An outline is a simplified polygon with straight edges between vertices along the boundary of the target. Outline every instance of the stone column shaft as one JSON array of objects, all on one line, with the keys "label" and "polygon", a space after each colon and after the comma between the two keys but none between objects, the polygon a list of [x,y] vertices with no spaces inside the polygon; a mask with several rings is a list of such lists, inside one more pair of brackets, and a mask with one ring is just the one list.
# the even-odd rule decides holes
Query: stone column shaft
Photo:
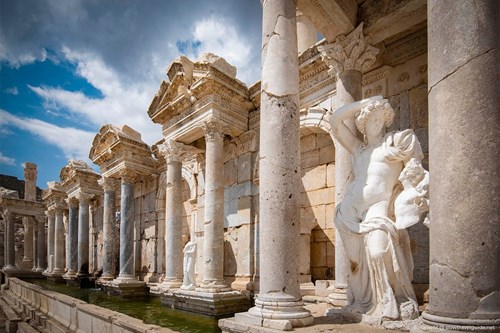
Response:
[{"label": "stone column shaft", "polygon": [[47,237],[47,259],[48,263],[46,272],[50,274],[53,269],[54,261],[53,256],[54,258],[54,246],[55,216],[54,211],[48,211],[47,216],[48,216]]},{"label": "stone column shaft", "polygon": [[23,223],[25,227],[24,242],[24,251],[23,262],[31,263],[33,260],[33,240],[32,242],[33,236],[33,219],[30,217],[24,217],[23,219]]},{"label": "stone column shaft", "polygon": [[121,198],[120,231],[120,270],[118,278],[120,280],[135,279],[134,264],[134,225],[135,221],[134,194],[134,189],[133,176],[129,173],[123,173],[121,181]]},{"label": "stone column shaft", "polygon": [[116,198],[116,194],[111,179],[104,179],[101,183],[104,188],[104,201],[103,224],[103,273],[101,278],[108,279],[112,279],[115,277],[114,273],[114,242],[116,241],[115,222]]},{"label": "stone column shaft", "polygon": [[222,125],[216,121],[210,121],[205,124],[206,151],[205,188],[204,232],[204,268],[203,281],[201,287],[207,291],[212,292],[218,292],[224,289],[228,289],[224,281],[223,269],[224,255],[224,182],[223,137],[224,137]]},{"label": "stone column shaft", "polygon": [[84,194],[80,194],[79,202],[78,225],[78,243],[77,266],[78,270],[77,275],[80,276],[87,276],[89,273],[89,204],[90,196]]},{"label": "stone column shaft", "polygon": [[5,257],[5,263],[4,270],[11,270],[16,268],[15,261],[15,222],[13,213],[9,211],[4,211],[3,216],[4,214],[5,226],[5,251],[4,249]]},{"label": "stone column shaft", "polygon": [[429,306],[422,315],[424,323],[433,326],[437,332],[439,327],[452,331],[487,331],[500,330],[500,259],[500,202],[499,197],[500,189],[499,174],[500,146],[499,127],[500,121],[499,102],[499,2],[494,0],[471,1],[459,0],[428,0],[429,116],[429,168],[431,176],[430,195],[430,291]]},{"label": "stone column shaft", "polygon": [[54,253],[53,266],[52,273],[62,275],[64,266],[64,248],[65,244],[64,235],[63,210],[60,208],[56,208],[55,213],[54,241]]},{"label": "stone column shaft", "polygon": [[[305,326],[311,324],[313,320],[310,312],[304,309],[300,291],[299,247],[300,237],[300,195],[301,173],[300,167],[299,84],[296,13],[296,5],[294,1],[279,0],[263,1],[262,59],[259,181],[260,187],[259,220],[260,254],[260,292],[253,308],[248,311],[250,315],[267,321],[278,320],[286,322],[286,330],[298,326]],[[266,321],[261,320],[261,325],[267,326]]]},{"label": "stone column shaft", "polygon": [[69,198],[68,201],[69,210],[68,227],[68,251],[67,260],[68,258],[67,266],[68,270],[66,276],[70,277],[74,277],[78,270],[78,217],[79,213],[78,202],[75,198]]},{"label": "stone column shaft", "polygon": [[37,224],[35,219],[32,220],[33,233],[31,241],[33,250],[33,257],[32,264],[33,262],[32,271],[37,271],[38,253],[37,243],[38,241],[38,236]]},{"label": "stone column shaft", "polygon": [[182,188],[181,184],[182,178],[182,163],[180,159],[182,152],[182,144],[171,141],[165,143],[165,156],[167,163],[166,186],[166,209],[165,232],[165,276],[163,284],[167,288],[177,288],[182,285],[183,271],[182,224]]},{"label": "stone column shaft", "polygon": [[46,244],[45,220],[43,216],[36,219],[37,229],[37,267],[36,271],[41,272],[47,267]]}]

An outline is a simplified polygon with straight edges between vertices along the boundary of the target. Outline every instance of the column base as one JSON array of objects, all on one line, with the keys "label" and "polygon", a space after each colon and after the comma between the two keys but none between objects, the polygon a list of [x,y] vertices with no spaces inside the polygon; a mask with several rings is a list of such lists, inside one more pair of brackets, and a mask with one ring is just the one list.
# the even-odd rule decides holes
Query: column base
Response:
[{"label": "column base", "polygon": [[252,304],[250,294],[239,291],[230,291],[215,293],[202,292],[197,290],[187,290],[177,289],[164,293],[161,297],[161,301],[162,305],[169,307],[219,318],[234,314],[234,313],[248,310]]},{"label": "column base", "polygon": [[282,330],[290,330],[296,327],[310,326],[313,322],[313,317],[310,312],[304,308],[304,302],[301,300],[297,301],[292,296],[282,293],[268,294],[260,295],[255,302],[255,306],[249,310],[247,314],[239,314],[235,317],[237,321],[254,326],[265,327]]},{"label": "column base", "polygon": [[343,288],[334,288],[333,292],[329,294],[327,299],[329,303],[337,307],[343,307],[347,305],[348,304],[347,293],[347,289]]},{"label": "column base", "polygon": [[424,311],[418,323],[413,326],[410,331],[412,333],[441,333],[464,332],[500,332],[500,318],[492,319],[474,319],[452,318],[433,315]]},{"label": "column base", "polygon": [[220,280],[222,281],[203,281],[200,285],[200,286],[196,288],[196,291],[203,293],[217,293],[228,292],[232,290],[231,288],[227,286],[224,280]]},{"label": "column base", "polygon": [[232,290],[239,290],[246,291],[244,290],[253,291],[255,288],[255,284],[252,278],[250,277],[236,277],[236,278],[230,285]]},{"label": "column base", "polygon": [[316,291],[315,288],[314,284],[312,282],[308,282],[306,283],[300,283],[300,288],[301,296],[315,296]]},{"label": "column base", "polygon": [[157,289],[162,293],[168,292],[169,290],[178,289],[182,286],[182,280],[178,279],[171,279],[165,278],[162,283],[161,283],[157,285]]},{"label": "column base", "polygon": [[102,283],[102,290],[108,294],[125,298],[143,297],[149,295],[149,288],[144,281],[139,281],[135,279],[125,279],[120,277],[116,279],[108,282]]}]

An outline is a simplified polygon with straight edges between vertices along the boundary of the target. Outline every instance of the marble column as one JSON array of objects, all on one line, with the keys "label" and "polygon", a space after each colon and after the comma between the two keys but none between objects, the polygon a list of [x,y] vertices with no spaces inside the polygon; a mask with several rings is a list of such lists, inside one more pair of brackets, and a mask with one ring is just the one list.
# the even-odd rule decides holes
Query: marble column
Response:
[{"label": "marble column", "polygon": [[68,269],[65,275],[65,277],[70,279],[75,277],[78,270],[78,227],[79,205],[78,200],[74,197],[66,199],[69,208],[68,231],[68,252],[67,259],[68,261],[66,265]]},{"label": "marble column", "polygon": [[5,264],[3,268],[5,270],[16,270],[15,257],[15,223],[14,214],[10,211],[4,208],[3,214],[3,218],[5,222],[5,241],[4,256]]},{"label": "marble column", "polygon": [[495,0],[470,1],[460,0],[428,0],[428,27],[429,155],[431,180],[430,191],[430,288],[429,305],[422,315],[423,322],[428,325],[423,332],[482,331],[500,331],[500,237],[499,162],[500,158],[499,65],[498,47],[499,35],[499,2]]},{"label": "marble column", "polygon": [[256,319],[255,325],[278,327],[286,330],[312,324],[313,319],[309,311],[305,310],[300,291],[300,266],[299,259],[300,227],[300,195],[301,173],[300,167],[299,84],[296,13],[296,1],[278,0],[263,0],[263,10],[261,96],[259,184],[260,188],[259,216],[260,258],[260,292],[254,306],[248,313]]},{"label": "marble column", "polygon": [[182,178],[182,165],[181,158],[183,153],[185,152],[184,145],[173,140],[169,140],[159,148],[165,157],[167,165],[166,178],[166,204],[165,235],[165,276],[161,285],[162,289],[169,289],[178,288],[182,285],[183,279],[183,253],[182,230],[182,188],[181,184]]},{"label": "marble column", "polygon": [[45,273],[51,273],[53,269],[53,265],[54,261],[53,259],[54,253],[54,237],[55,215],[55,211],[51,209],[51,210],[46,211],[47,219],[48,217],[47,236],[47,262],[48,264]]},{"label": "marble column", "polygon": [[134,191],[134,182],[136,175],[133,171],[128,170],[124,170],[120,173],[121,179],[121,189],[120,234],[120,270],[119,275],[116,280],[135,280],[134,263],[134,226],[135,222]]},{"label": "marble column", "polygon": [[46,238],[45,225],[46,221],[45,216],[36,216],[37,232],[37,267],[36,272],[42,272],[46,269],[47,265],[47,261],[46,250],[47,250],[46,243]]},{"label": "marble column", "polygon": [[35,219],[32,219],[33,236],[31,240],[32,244],[33,251],[32,262],[33,266],[32,267],[32,271],[36,273],[38,265],[37,261],[38,255],[38,250],[37,246],[38,242],[38,235],[37,224]]},{"label": "marble column", "polygon": [[[336,108],[362,99],[362,73],[368,69],[374,62],[379,50],[368,44],[363,34],[363,23],[349,34],[334,43],[318,47],[322,57],[330,68],[329,73],[336,76]],[[336,228],[335,233],[335,277],[334,292],[327,297],[334,306],[346,306],[348,301],[347,297],[348,277],[350,270],[349,262],[340,234]],[[332,137],[335,148],[335,201],[336,205],[342,202],[347,188],[353,177],[351,155],[339,142]],[[354,118],[344,122],[352,131],[356,132]]]},{"label": "marble column", "polygon": [[225,284],[223,272],[224,266],[224,175],[223,143],[224,135],[224,128],[222,124],[214,119],[204,123],[205,138],[206,140],[205,199],[204,222],[204,263],[203,280],[199,290],[209,292],[218,292],[230,290]]},{"label": "marble column", "polygon": [[24,238],[24,247],[23,264],[23,268],[31,269],[33,265],[33,219],[30,217],[23,217],[23,224],[25,229]]},{"label": "marble column", "polygon": [[54,211],[55,211],[54,236],[54,250],[53,248],[54,253],[53,260],[52,273],[60,276],[63,274],[64,264],[64,248],[65,244],[64,236],[63,211],[63,207],[56,207]]},{"label": "marble column", "polygon": [[317,31],[314,25],[310,19],[301,12],[302,11],[297,10],[297,19],[296,17],[297,25],[297,36],[298,52],[299,54],[306,50],[317,42]]},{"label": "marble column", "polygon": [[103,273],[100,279],[107,280],[111,280],[115,278],[114,261],[115,254],[114,253],[114,242],[116,241],[115,222],[116,201],[115,182],[114,180],[108,177],[104,177],[98,181],[103,188],[104,194],[103,230],[103,250],[102,254],[103,264]]},{"label": "marble column", "polygon": [[78,240],[77,269],[78,267],[77,276],[80,277],[85,277],[89,275],[89,209],[90,201],[93,196],[86,193],[79,192],[78,197],[79,204],[78,223]]}]

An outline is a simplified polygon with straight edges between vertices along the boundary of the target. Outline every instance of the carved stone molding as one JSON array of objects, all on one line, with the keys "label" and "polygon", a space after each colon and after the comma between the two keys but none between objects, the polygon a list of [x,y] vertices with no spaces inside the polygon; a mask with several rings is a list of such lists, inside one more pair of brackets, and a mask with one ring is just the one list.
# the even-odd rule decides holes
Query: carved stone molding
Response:
[{"label": "carved stone molding", "polygon": [[225,125],[218,121],[212,119],[203,123],[203,130],[205,134],[206,141],[223,140],[224,136],[224,132],[225,133],[227,129]]},{"label": "carved stone molding", "polygon": [[343,35],[339,36],[334,43],[318,46],[322,59],[330,68],[329,73],[332,75],[337,75],[348,70],[356,70],[362,72],[366,72],[375,61],[379,51],[380,50],[368,44],[368,40],[363,33],[363,23],[362,23],[347,36]]}]

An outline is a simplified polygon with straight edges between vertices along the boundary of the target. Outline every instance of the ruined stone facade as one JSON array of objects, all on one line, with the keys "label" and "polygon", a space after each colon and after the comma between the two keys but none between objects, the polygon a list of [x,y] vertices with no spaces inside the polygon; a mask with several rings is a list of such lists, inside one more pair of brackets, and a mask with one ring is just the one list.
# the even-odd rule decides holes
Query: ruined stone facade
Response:
[{"label": "ruined stone facade", "polygon": [[[179,298],[196,299],[186,309],[199,312],[218,295],[231,300],[259,295],[250,311],[222,322],[223,331],[239,332],[257,325],[286,330],[312,323],[311,315],[303,309],[302,297],[312,297],[338,305],[345,305],[349,265],[334,226],[334,212],[352,176],[351,162],[332,137],[329,120],[333,110],[363,98],[380,95],[387,99],[396,113],[390,130],[413,129],[422,146],[424,167],[436,173],[430,184],[431,192],[442,194],[439,200],[431,201],[431,230],[421,223],[408,228],[414,264],[412,283],[421,304],[429,284],[446,283],[442,274],[450,274],[449,294],[431,288],[429,310],[423,314],[426,326],[461,325],[465,327],[499,326],[498,291],[492,281],[498,278],[498,234],[488,236],[483,243],[492,262],[485,278],[471,278],[472,289],[485,288],[481,295],[460,294],[475,305],[445,309],[451,303],[460,301],[450,296],[466,278],[463,264],[442,255],[461,248],[473,262],[484,251],[460,242],[457,228],[446,221],[453,213],[443,191],[455,192],[454,182],[437,163],[442,163],[464,177],[456,168],[462,158],[445,146],[453,145],[453,133],[468,137],[461,121],[467,121],[458,93],[470,85],[461,70],[474,71],[474,58],[485,62],[476,65],[486,77],[481,86],[495,87],[494,67],[495,33],[491,31],[498,2],[481,0],[478,11],[487,26],[470,28],[484,54],[471,50],[470,62],[445,60],[438,50],[448,44],[454,50],[463,46],[454,37],[463,28],[444,28],[436,12],[450,12],[468,22],[471,9],[466,1],[359,1],[263,0],[264,28],[261,81],[248,87],[236,78],[236,68],[217,55],[205,54],[196,60],[181,56],[172,62],[147,112],[152,121],[162,125],[163,139],[151,147],[143,142],[140,134],[126,125],[105,124],[95,138],[88,157],[100,168],[100,176],[81,161],[71,161],[62,169],[60,183],[51,184],[43,196],[48,216],[48,277],[65,271],[64,278],[95,277],[108,291],[129,297],[148,291],[176,302]],[[491,106],[480,107],[481,113],[473,118],[487,134],[498,128],[497,93],[477,86],[477,91],[483,91]],[[178,292],[183,280],[183,248],[190,241],[196,244],[195,271],[197,290]],[[498,231],[498,184],[490,184],[495,218],[476,222],[487,235],[483,222]],[[492,174],[499,152],[485,143],[480,159],[489,156],[483,169]],[[433,239],[434,254],[430,252],[429,237],[434,231],[434,237],[452,238],[453,250]],[[448,180],[444,186],[436,183],[438,176]],[[465,95],[476,100],[472,86]],[[226,314],[244,310],[233,305]],[[440,29],[444,29],[452,40],[443,38]],[[458,112],[450,114],[446,101]],[[316,42],[317,31],[326,38]],[[448,264],[431,262],[439,257]],[[13,199],[3,199],[2,205]]]}]

